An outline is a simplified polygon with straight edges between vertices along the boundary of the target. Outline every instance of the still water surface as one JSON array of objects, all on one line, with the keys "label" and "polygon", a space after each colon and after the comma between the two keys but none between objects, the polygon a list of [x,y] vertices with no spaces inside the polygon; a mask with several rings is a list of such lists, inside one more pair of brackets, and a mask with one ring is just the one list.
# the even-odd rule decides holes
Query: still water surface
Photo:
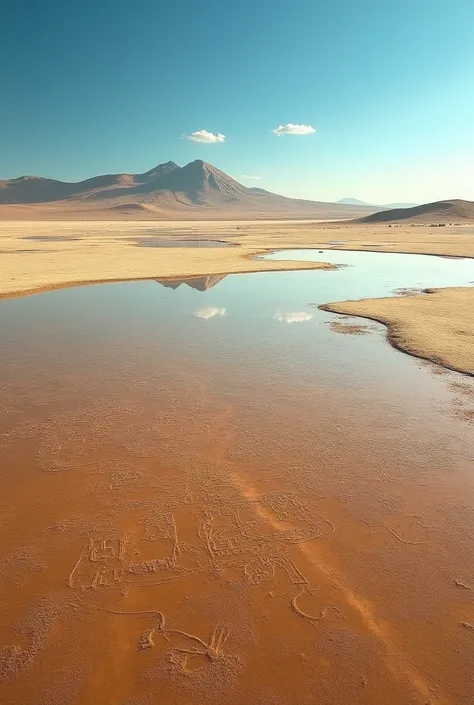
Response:
[{"label": "still water surface", "polygon": [[271,258],[318,259],[346,266],[336,270],[269,273],[86,286],[0,302],[1,553],[0,578],[3,599],[0,694],[6,702],[109,703],[272,703],[467,704],[474,700],[470,677],[474,646],[469,624],[473,623],[474,441],[468,418],[474,407],[472,381],[397,352],[387,344],[383,326],[368,324],[367,335],[342,335],[330,327],[337,317],[317,309],[317,303],[389,294],[397,288],[466,285],[474,279],[473,261],[376,253],[292,251],[273,254]]}]

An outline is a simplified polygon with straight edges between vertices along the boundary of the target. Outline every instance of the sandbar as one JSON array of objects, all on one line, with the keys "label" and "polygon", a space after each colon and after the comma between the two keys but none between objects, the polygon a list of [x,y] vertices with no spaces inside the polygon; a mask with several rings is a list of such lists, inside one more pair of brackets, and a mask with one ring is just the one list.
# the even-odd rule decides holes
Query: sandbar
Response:
[{"label": "sandbar", "polygon": [[429,289],[420,295],[415,294],[407,296],[349,301],[325,304],[320,308],[336,313],[359,316],[381,322],[388,326],[388,339],[393,346],[414,356],[424,358],[450,369],[474,376],[474,317],[472,312],[474,304],[474,288],[453,287],[440,289]]}]

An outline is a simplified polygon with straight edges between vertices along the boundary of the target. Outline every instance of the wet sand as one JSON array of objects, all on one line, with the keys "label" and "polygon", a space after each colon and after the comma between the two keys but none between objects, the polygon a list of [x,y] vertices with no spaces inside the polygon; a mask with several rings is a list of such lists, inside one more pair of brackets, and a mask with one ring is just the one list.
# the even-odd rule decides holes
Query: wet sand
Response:
[{"label": "wet sand", "polygon": [[[334,335],[334,351],[363,345],[351,371],[308,345],[314,321],[289,326],[290,318],[264,324],[277,327],[280,344],[275,346],[248,301],[246,317],[222,333],[214,326],[231,322],[231,316],[204,320],[196,316],[177,328],[178,310],[167,320],[147,288],[140,307],[127,307],[127,287],[152,286],[130,284],[99,288],[92,307],[92,289],[59,292],[1,303],[10,307],[1,322],[10,334],[2,343],[1,424],[1,612],[0,691],[3,702],[92,705],[108,703],[311,704],[470,705],[474,697],[471,675],[474,618],[472,428],[458,411],[472,408],[473,388],[458,375],[433,375],[429,368],[386,347],[389,367],[362,359],[377,344],[366,336]],[[167,296],[218,297],[220,282],[209,291],[157,289]],[[109,296],[118,313],[110,315],[100,302]]]}]

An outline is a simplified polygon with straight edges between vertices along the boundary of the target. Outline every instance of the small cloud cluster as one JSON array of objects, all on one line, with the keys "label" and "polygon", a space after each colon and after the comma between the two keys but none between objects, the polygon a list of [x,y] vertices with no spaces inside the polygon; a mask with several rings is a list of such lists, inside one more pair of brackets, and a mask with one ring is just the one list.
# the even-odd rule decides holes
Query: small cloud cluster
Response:
[{"label": "small cloud cluster", "polygon": [[227,315],[226,308],[212,307],[208,307],[197,310],[195,313],[195,316],[202,319],[209,319],[215,317],[222,317]]},{"label": "small cloud cluster", "polygon": [[306,312],[297,312],[281,313],[279,310],[274,316],[274,320],[278,322],[290,324],[297,323],[306,322],[312,319],[312,315]]},{"label": "small cloud cluster", "polygon": [[204,129],[196,131],[187,137],[191,141],[201,143],[216,143],[225,141],[225,135],[221,133],[213,133]]},{"label": "small cloud cluster", "polygon": [[[289,135],[295,135],[299,136],[311,134],[316,132],[316,129],[311,125],[289,123],[279,126],[272,130],[273,134],[278,136]],[[225,135],[221,133],[214,133],[205,129],[201,129],[190,134],[184,137],[193,142],[204,144],[223,143],[226,139]],[[259,180],[260,176],[244,175],[242,178],[249,180]]]},{"label": "small cloud cluster", "polygon": [[260,180],[261,177],[256,175],[249,175],[243,174],[240,178],[243,180],[253,181],[257,181]]},{"label": "small cloud cluster", "polygon": [[310,125],[288,123],[285,125],[280,125],[272,131],[276,136],[288,135],[305,135],[310,134],[316,132],[315,128]]}]

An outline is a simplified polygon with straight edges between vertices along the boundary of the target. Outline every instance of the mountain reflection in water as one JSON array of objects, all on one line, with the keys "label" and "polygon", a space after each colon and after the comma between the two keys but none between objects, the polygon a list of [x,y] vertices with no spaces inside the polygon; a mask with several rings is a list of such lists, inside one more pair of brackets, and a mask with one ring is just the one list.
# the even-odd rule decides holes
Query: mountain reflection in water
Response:
[{"label": "mountain reflection in water", "polygon": [[219,275],[210,275],[199,277],[172,279],[156,279],[155,281],[165,287],[173,289],[176,289],[184,284],[198,291],[205,291],[215,286],[227,277],[226,273]]}]

